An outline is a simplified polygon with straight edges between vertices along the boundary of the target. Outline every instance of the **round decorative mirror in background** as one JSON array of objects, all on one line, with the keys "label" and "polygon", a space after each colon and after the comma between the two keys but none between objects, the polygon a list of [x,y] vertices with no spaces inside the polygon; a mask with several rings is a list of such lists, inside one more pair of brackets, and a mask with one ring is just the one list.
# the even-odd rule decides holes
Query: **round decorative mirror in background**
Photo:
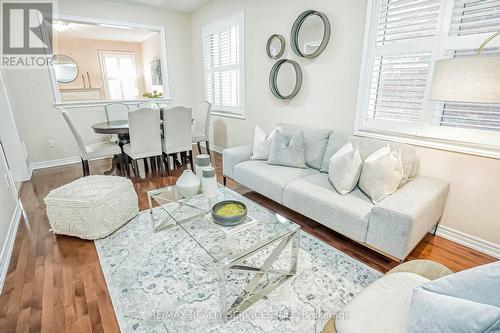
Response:
[{"label": "round decorative mirror in background", "polygon": [[329,42],[331,34],[331,27],[329,19],[324,13],[313,10],[308,10],[299,15],[292,26],[290,42],[292,49],[296,55],[307,58],[314,58],[320,55],[326,48]]},{"label": "round decorative mirror in background", "polygon": [[288,59],[280,59],[272,67],[269,79],[270,90],[274,96],[280,99],[290,99],[296,96],[301,89],[302,81],[302,71],[299,65],[296,61]]},{"label": "round decorative mirror in background", "polygon": [[65,55],[53,55],[52,59],[52,63],[57,81],[61,83],[68,83],[74,81],[78,76],[78,71],[79,73],[78,67],[74,60],[70,57]]},{"label": "round decorative mirror in background", "polygon": [[272,59],[279,59],[283,54],[285,50],[285,40],[283,36],[278,34],[274,34],[269,37],[269,38],[267,42],[266,49],[267,55]]}]

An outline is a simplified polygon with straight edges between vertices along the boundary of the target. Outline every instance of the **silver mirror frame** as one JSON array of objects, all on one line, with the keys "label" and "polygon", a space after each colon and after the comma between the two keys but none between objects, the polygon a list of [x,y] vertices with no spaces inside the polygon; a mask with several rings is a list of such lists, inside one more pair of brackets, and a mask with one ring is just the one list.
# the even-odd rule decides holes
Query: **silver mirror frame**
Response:
[{"label": "silver mirror frame", "polygon": [[[269,38],[266,45],[266,51],[269,58],[274,59],[279,59],[284,53],[286,45],[285,40],[283,36],[278,34],[274,34],[269,37]],[[271,45],[274,39],[278,39],[281,45],[280,51],[279,51],[277,55],[273,56],[271,53]]]},{"label": "silver mirror frame", "polygon": [[[284,100],[291,99],[297,95],[301,88],[303,78],[302,71],[299,64],[296,61],[288,59],[281,59],[276,62],[273,66],[270,73],[269,79],[269,83],[270,89],[273,95],[277,98]],[[281,66],[286,63],[291,64],[294,68],[296,76],[296,81],[294,89],[291,94],[287,95],[282,95],[279,90],[277,84],[277,79],[279,71]]]},{"label": "silver mirror frame", "polygon": [[[312,10],[308,10],[299,15],[295,21],[292,27],[291,32],[290,42],[293,52],[297,55],[301,57],[308,58],[314,58],[320,55],[326,48],[329,42],[331,35],[331,25],[329,20],[327,16],[323,13],[318,11]],[[322,41],[320,45],[316,51],[310,54],[303,53],[299,48],[298,41],[300,29],[305,20],[312,15],[317,15],[322,19],[324,26],[324,32]]]},{"label": "silver mirror frame", "polygon": [[70,83],[76,80],[79,76],[79,68],[77,64],[74,60],[74,59],[69,56],[62,54],[52,55],[52,66],[54,66],[54,61],[56,61],[58,57],[64,57],[70,60],[75,64],[77,72],[76,73],[75,77],[71,80],[60,80],[60,79],[56,77],[56,81],[59,83]]}]

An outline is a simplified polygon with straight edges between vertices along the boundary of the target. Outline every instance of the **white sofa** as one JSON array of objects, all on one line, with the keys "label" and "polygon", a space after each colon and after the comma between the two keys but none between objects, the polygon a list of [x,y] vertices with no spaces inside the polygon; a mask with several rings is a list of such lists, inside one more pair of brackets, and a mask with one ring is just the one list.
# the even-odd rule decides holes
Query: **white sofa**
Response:
[{"label": "white sofa", "polygon": [[[438,224],[444,209],[449,187],[447,182],[418,175],[419,161],[412,146],[368,138],[346,137],[329,130],[320,130],[282,124],[278,125],[285,134],[302,130],[306,140],[306,159],[309,167],[304,169],[272,165],[262,160],[250,160],[252,153],[252,145],[223,150],[223,175],[249,188],[358,242],[366,245],[394,259],[403,260],[432,228]],[[339,148],[349,140],[358,145],[362,159],[384,145],[390,145],[392,149],[401,149],[404,175],[398,191],[375,205],[357,186],[352,193],[343,196],[337,193],[329,181],[327,172],[329,159]]]}]

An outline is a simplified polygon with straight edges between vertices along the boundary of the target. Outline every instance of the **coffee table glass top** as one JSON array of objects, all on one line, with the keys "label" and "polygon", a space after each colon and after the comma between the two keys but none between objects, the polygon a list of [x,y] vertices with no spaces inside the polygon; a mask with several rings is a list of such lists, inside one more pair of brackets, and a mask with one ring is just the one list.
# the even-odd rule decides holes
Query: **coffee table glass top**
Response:
[{"label": "coffee table glass top", "polygon": [[[300,227],[287,219],[259,205],[239,194],[221,185],[217,189],[217,197],[209,199],[202,194],[189,198],[182,198],[174,185],[147,192],[150,200],[150,207],[161,207],[151,210],[153,225],[155,229],[155,221],[160,221],[164,224],[179,225],[216,261],[222,263],[229,263],[258,250],[283,237],[297,231]],[[227,227],[216,224],[211,218],[210,209],[216,203],[225,200],[237,200],[242,202],[247,206],[248,216],[246,221],[234,227]]]}]

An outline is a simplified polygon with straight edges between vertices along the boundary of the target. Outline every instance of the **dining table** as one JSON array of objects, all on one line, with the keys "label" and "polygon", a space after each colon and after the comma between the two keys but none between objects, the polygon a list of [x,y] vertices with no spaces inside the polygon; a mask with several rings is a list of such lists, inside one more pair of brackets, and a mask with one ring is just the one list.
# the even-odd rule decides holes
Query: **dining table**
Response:
[{"label": "dining table", "polygon": [[[116,120],[114,121],[108,121],[100,122],[96,123],[91,126],[93,130],[96,134],[117,135],[118,139],[118,143],[121,149],[125,144],[130,143],[129,126],[128,120]],[[109,175],[113,173],[117,168],[120,172],[121,161],[121,157],[116,155],[112,158],[112,165],[111,169],[104,172],[105,175]],[[161,120],[161,126],[163,126],[163,120]],[[125,163],[123,163],[125,168]]]},{"label": "dining table", "polygon": [[[118,143],[121,149],[125,144],[130,143],[129,128],[129,124],[128,120],[117,120],[113,121],[109,121],[101,122],[95,124],[91,126],[95,133],[100,134],[117,135],[118,139]],[[120,156],[115,155],[112,160],[112,165],[111,169],[104,172],[105,175],[109,175],[113,173],[117,168],[120,168]]]}]

